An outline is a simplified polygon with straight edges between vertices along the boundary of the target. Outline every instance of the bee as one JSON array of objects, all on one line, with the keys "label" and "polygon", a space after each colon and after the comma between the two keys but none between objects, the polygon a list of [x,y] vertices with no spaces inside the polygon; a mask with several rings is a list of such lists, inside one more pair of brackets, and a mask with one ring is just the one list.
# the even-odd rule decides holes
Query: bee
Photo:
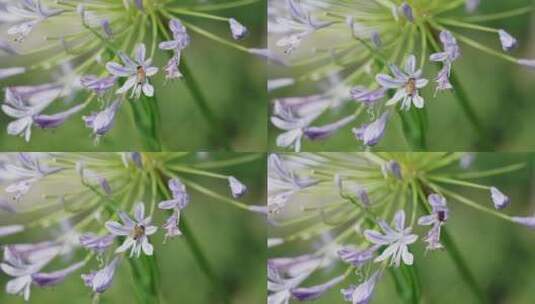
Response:
[{"label": "bee", "polygon": [[136,80],[138,85],[142,85],[145,83],[146,79],[146,73],[144,68],[142,67],[144,66],[139,65],[138,67],[137,65]]},{"label": "bee", "polygon": [[416,79],[412,78],[410,78],[407,83],[405,87],[405,90],[408,95],[413,96],[415,95],[417,89],[416,84]]},{"label": "bee", "polygon": [[133,239],[136,240],[140,239],[145,233],[145,227],[142,225],[135,225],[133,232]]},{"label": "bee", "polygon": [[446,216],[447,216],[445,211],[443,210],[439,210],[437,213],[437,217],[440,222],[445,222],[446,218]]}]

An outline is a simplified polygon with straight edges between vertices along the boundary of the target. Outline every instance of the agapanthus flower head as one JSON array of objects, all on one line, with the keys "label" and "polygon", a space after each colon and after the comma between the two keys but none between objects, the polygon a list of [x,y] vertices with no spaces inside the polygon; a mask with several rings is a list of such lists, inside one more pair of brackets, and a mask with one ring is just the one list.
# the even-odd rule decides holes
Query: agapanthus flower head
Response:
[{"label": "agapanthus flower head", "polygon": [[[495,187],[478,183],[472,180],[492,174],[502,174],[506,170],[501,168],[474,172],[471,168],[459,168],[458,163],[465,153],[376,153],[369,152],[349,153],[331,153],[288,153],[270,157],[268,188],[269,194],[268,209],[278,211],[269,213],[268,218],[271,225],[268,246],[272,252],[269,259],[271,268],[275,270],[268,279],[268,297],[275,303],[291,303],[292,299],[303,300],[320,298],[331,289],[340,289],[341,298],[351,303],[371,303],[376,284],[380,283],[382,275],[387,270],[404,272],[411,268],[429,255],[418,253],[423,246],[428,254],[438,255],[446,252],[436,250],[452,246],[451,234],[445,237],[453,223],[450,219],[460,213],[455,211],[466,207],[531,228],[535,227],[534,216],[511,216],[488,206],[488,201],[474,201],[466,193],[458,191],[455,187],[462,186],[482,191],[484,196],[490,191],[492,201],[501,206],[510,199]],[[297,176],[316,181],[304,187],[292,186],[291,180]],[[522,165],[504,166],[508,170],[521,169]],[[322,271],[322,267],[329,267],[330,271]],[[323,282],[310,285],[308,281]],[[291,253],[291,257],[285,257],[284,253]],[[319,261],[328,261],[328,266]],[[339,266],[346,267],[345,273]]]},{"label": "agapanthus flower head", "polygon": [[[522,43],[504,29],[489,27],[483,23],[494,20],[510,18],[530,12],[529,7],[503,12],[497,15],[469,16],[479,7],[480,1],[387,1],[355,0],[349,5],[344,1],[290,0],[273,0],[268,3],[268,45],[272,56],[281,59],[272,61],[276,75],[281,79],[291,78],[296,80],[284,86],[284,92],[270,91],[276,100],[296,98],[304,93],[323,97],[324,105],[314,116],[292,115],[293,119],[285,118],[285,122],[293,121],[292,127],[280,123],[280,110],[275,103],[272,112],[272,124],[283,133],[278,137],[277,146],[283,148],[300,147],[303,139],[315,140],[314,136],[302,137],[302,131],[316,120],[328,117],[334,122],[353,114],[353,121],[346,126],[338,128],[335,132],[348,132],[368,121],[375,120],[384,113],[399,109],[414,112],[409,116],[400,112],[404,129],[410,128],[410,120],[435,97],[428,90],[428,80],[434,79],[435,96],[439,91],[452,90],[457,94],[455,86],[463,86],[461,82],[455,81],[457,60],[461,58],[465,48],[472,48],[508,62],[533,67],[533,60],[516,58],[510,53]],[[501,45],[502,49],[495,49],[497,44],[489,45],[463,33],[461,29],[481,32],[481,36],[490,34]],[[361,140],[357,134],[359,145],[370,146],[367,140]],[[384,105],[401,105],[395,108],[384,107]],[[432,70],[435,65],[439,67],[438,73]],[[351,99],[359,102],[352,104]],[[466,4],[466,10],[460,9]],[[286,66],[280,67],[280,61]]]},{"label": "agapanthus flower head", "polygon": [[[102,294],[112,286],[116,271],[125,264],[149,262],[157,252],[167,248],[154,240],[158,234],[167,239],[189,233],[197,227],[191,226],[187,231],[182,228],[188,216],[186,208],[196,197],[191,196],[191,192],[211,197],[225,204],[253,214],[260,206],[247,204],[237,200],[247,187],[245,181],[239,181],[231,174],[233,164],[247,163],[256,159],[250,156],[246,159],[230,156],[215,157],[209,154],[204,158],[183,153],[152,153],[127,152],[121,153],[14,153],[0,154],[0,185],[4,190],[5,197],[0,200],[0,217],[9,216],[9,224],[0,224],[0,238],[24,231],[30,233],[36,229],[41,240],[29,243],[4,244],[4,260],[0,264],[0,269],[10,277],[5,289],[10,294],[22,295],[28,301],[31,288],[53,286],[67,279],[83,280],[84,284],[95,294]],[[29,222],[25,216],[30,213],[42,215]],[[81,253],[86,255],[80,262],[72,259]],[[67,264],[49,272],[50,265]],[[208,178],[213,181],[207,186],[199,178]],[[228,191],[229,181],[240,184],[231,186],[232,190]],[[215,168],[209,170],[203,169],[199,164]],[[212,187],[215,183],[219,185],[220,193]],[[83,268],[78,276],[70,275]]]},{"label": "agapanthus flower head", "polygon": [[[5,33],[0,40],[0,51],[8,55],[6,63],[20,61],[18,57],[31,53],[39,55],[23,65],[0,67],[0,79],[26,73],[32,80],[35,73],[51,75],[44,85],[16,85],[6,88],[6,96],[1,110],[15,120],[9,124],[7,131],[10,135],[21,135],[29,142],[33,124],[43,128],[57,128],[87,108],[98,108],[95,113],[106,113],[106,121],[92,127],[91,115],[85,116],[90,118],[89,127],[100,136],[107,132],[112,126],[110,122],[118,108],[109,106],[127,101],[154,102],[156,92],[162,84],[155,76],[159,73],[165,74],[166,79],[177,79],[183,76],[179,66],[184,64],[182,58],[192,39],[189,33],[193,32],[248,54],[253,52],[233,40],[243,40],[247,35],[247,27],[234,18],[217,16],[217,11],[226,7],[212,7],[209,12],[204,11],[205,2],[195,6],[177,3],[135,0],[102,3],[95,0],[84,1],[79,3],[66,3],[44,0],[13,0],[0,6],[0,20],[4,26]],[[230,34],[224,33],[225,37],[204,29],[202,24],[196,24],[206,19],[229,25]],[[51,103],[62,100],[68,108],[55,113],[47,113]],[[161,55],[168,59],[167,65],[157,66],[152,60]],[[250,3],[239,3],[235,6],[242,6]]]}]

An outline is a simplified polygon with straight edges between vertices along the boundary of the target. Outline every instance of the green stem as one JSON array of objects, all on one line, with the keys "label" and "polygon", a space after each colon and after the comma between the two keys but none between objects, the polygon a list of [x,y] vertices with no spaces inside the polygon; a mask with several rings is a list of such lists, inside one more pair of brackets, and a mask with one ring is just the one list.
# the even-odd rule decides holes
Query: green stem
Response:
[{"label": "green stem", "polygon": [[[188,66],[185,59],[183,57],[181,60],[181,69],[184,76],[185,83],[191,95],[196,103],[202,114],[210,125],[212,133],[215,131],[213,140],[219,144],[221,144],[225,150],[231,150],[228,141],[228,136],[225,136],[228,134],[226,126],[215,116],[209,106],[207,101],[194,78],[192,72]],[[221,132],[224,136],[220,137]]]},{"label": "green stem", "polygon": [[407,143],[409,144],[412,151],[424,151],[427,149],[426,142],[426,135],[425,133],[426,129],[425,114],[419,112],[423,111],[421,110],[412,109],[409,111],[398,111],[402,123],[402,127]]},{"label": "green stem", "polygon": [[474,276],[470,270],[467,264],[460,253],[458,248],[451,237],[447,230],[443,228],[441,236],[445,246],[446,250],[450,256],[463,279],[467,285],[476,297],[479,303],[489,303],[483,291],[478,284]]},{"label": "green stem", "polygon": [[222,302],[226,304],[230,302],[227,292],[222,284],[222,280],[220,280],[212,269],[199,244],[194,236],[192,231],[184,218],[181,218],[180,223],[182,233],[191,251],[191,252],[197,263],[203,272],[208,278],[213,285],[218,291],[218,295],[221,295]]},{"label": "green stem", "polygon": [[158,130],[159,114],[158,108],[156,104],[156,99],[150,99],[144,97],[136,101],[130,101],[130,103],[136,126],[141,136],[142,142],[146,151],[151,151],[155,152],[163,150],[162,149],[158,134],[159,134]]},{"label": "green stem", "polygon": [[481,141],[480,143],[483,148],[489,148],[493,146],[489,143],[489,139],[487,135],[485,130],[479,120],[475,111],[472,107],[465,91],[457,77],[455,72],[452,69],[450,76],[450,81],[454,89],[454,94],[465,115],[475,130],[478,134]]}]

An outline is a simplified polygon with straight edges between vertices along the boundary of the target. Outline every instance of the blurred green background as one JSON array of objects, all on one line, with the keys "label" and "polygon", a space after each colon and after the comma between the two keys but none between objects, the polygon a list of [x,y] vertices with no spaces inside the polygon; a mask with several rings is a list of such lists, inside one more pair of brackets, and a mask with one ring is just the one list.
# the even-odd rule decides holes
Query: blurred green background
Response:
[{"label": "blurred green background", "polygon": [[[535,295],[535,256],[534,251],[535,231],[520,225],[510,223],[493,216],[485,214],[458,202],[449,200],[450,213],[446,227],[477,282],[487,296],[489,304],[525,304],[534,303]],[[439,304],[461,303],[465,304],[481,303],[475,298],[446,251],[425,252],[425,243],[419,241],[409,247],[415,258],[415,266],[420,279],[422,299],[420,303]],[[512,215],[523,216],[533,215],[535,211],[535,154],[513,153],[478,153],[475,161],[469,172],[487,170],[517,163],[526,163],[527,167],[520,170],[502,175],[474,180],[474,182],[497,187],[511,197],[511,205],[502,212]],[[387,271],[376,285],[375,294],[370,304],[403,303],[398,294],[391,274]],[[491,206],[489,191],[447,185],[446,189],[454,191],[480,204]],[[355,283],[349,278],[331,290],[320,299],[311,303],[326,304],[345,303],[338,288],[344,288]],[[305,286],[326,281],[346,271],[346,265],[337,262],[336,267],[328,268],[307,282]],[[304,243],[298,243],[290,250],[296,254],[306,252],[307,248]],[[269,257],[280,256],[289,252],[287,247],[282,246],[279,251],[276,246]],[[420,227],[415,231],[420,235],[424,234],[427,228]],[[459,168],[451,168],[458,172]]]},{"label": "blurred green background", "polygon": [[[263,216],[236,208],[190,189],[191,201],[182,214],[196,238],[216,275],[222,280],[218,283],[226,289],[233,304],[265,303],[266,294],[265,280],[266,276],[266,224]],[[196,262],[184,238],[170,239],[163,245],[163,233],[161,229],[151,238],[160,273],[160,284],[159,288],[161,304],[183,303],[200,304],[212,304],[223,303],[222,298]],[[67,303],[78,304],[91,303],[91,293],[89,288],[84,286],[79,274],[96,268],[98,264],[93,260],[89,265],[69,276],[63,283],[51,288],[40,288],[32,285],[30,303]],[[264,155],[259,155],[258,159],[244,164],[210,171],[233,175],[248,186],[248,193],[239,201],[251,205],[265,205],[266,161]],[[129,263],[124,258],[117,270],[112,286],[101,296],[100,303],[136,303],[136,294],[134,290],[133,277]],[[1,239],[2,244],[19,243],[34,240],[46,240],[59,231],[58,227],[41,230],[37,229]],[[205,177],[197,178],[187,175],[189,179],[225,196],[230,195],[227,181]],[[3,291],[8,277],[0,271],[0,304],[24,303],[23,297],[8,295]],[[218,153],[204,156],[211,160],[226,159],[245,155],[232,153]],[[43,270],[49,272],[66,266],[69,262],[56,259],[53,264]],[[0,223],[13,223],[21,219],[10,215],[9,222],[4,212],[0,214]],[[165,221],[166,213],[156,212],[153,222],[159,225]],[[85,257],[86,250],[78,250],[76,255],[72,257],[71,263]]]},{"label": "blurred green background", "polygon": [[[228,138],[218,139],[227,141],[233,150],[246,151],[265,151],[267,130],[266,77],[265,61],[261,58],[226,46],[189,31],[192,39],[190,46],[183,51],[183,56],[215,116],[224,121],[225,126],[228,130]],[[12,120],[2,112],[0,116],[0,151],[105,151],[142,150],[143,146],[133,122],[130,106],[126,102],[119,112],[115,126],[96,146],[90,136],[90,129],[86,128],[81,118],[82,113],[74,116],[64,125],[54,130],[43,130],[33,127],[31,143],[26,144],[23,139],[7,135],[5,131],[7,123]],[[214,130],[206,120],[192,98],[184,82],[180,80],[166,82],[163,74],[159,74],[151,79],[155,89],[161,119],[161,137],[166,151],[202,150],[214,150],[213,134],[220,134],[220,130]],[[249,29],[249,36],[238,43],[246,47],[261,48],[265,46],[266,13],[266,1],[260,0],[252,4],[236,8],[210,12],[217,15],[236,18]],[[181,19],[188,21],[224,39],[232,41],[227,23],[199,18],[184,17]],[[0,86],[43,83],[48,75],[58,71],[47,71],[46,74],[32,74],[9,78],[0,82]],[[0,68],[36,61],[36,57],[28,56],[6,56],[2,53],[0,57]],[[165,66],[168,56],[167,52],[159,51],[154,61],[159,68]],[[63,108],[62,102],[58,101],[47,113]],[[95,104],[83,110],[85,116],[98,108]],[[198,4],[198,1],[181,1],[183,5]],[[3,26],[0,39],[7,39]],[[218,0],[209,3],[225,3],[225,0]],[[36,32],[36,36],[44,33]]]},{"label": "blurred green background", "polygon": [[[491,148],[481,148],[481,138],[471,125],[451,92],[442,92],[433,98],[435,84],[431,83],[423,91],[422,96],[426,96],[426,109],[428,117],[427,142],[428,151],[529,151],[535,149],[535,141],[530,130],[535,129],[535,122],[532,118],[535,114],[535,100],[534,96],[535,70],[513,64],[474,49],[461,43],[462,57],[455,62],[454,68],[478,117],[485,129],[491,144]],[[520,16],[496,21],[481,23],[483,25],[506,30],[519,40],[519,48],[510,54],[518,58],[535,58],[535,12]],[[357,151],[363,149],[359,141],[354,138],[350,129],[361,124],[357,123],[350,124],[325,141],[317,141],[303,140],[303,151]],[[399,115],[394,115],[387,127],[384,139],[373,149],[379,151],[406,151],[410,149],[405,140]],[[497,13],[534,4],[533,0],[482,0],[476,15]],[[496,50],[501,51],[498,34],[455,28],[452,29]],[[351,102],[341,108],[324,115],[313,124],[320,125],[333,122],[353,112],[356,108],[355,103]],[[269,133],[269,146],[282,152],[283,149],[276,147],[275,140],[280,131],[270,124]],[[277,96],[303,95],[303,90],[297,91],[290,89],[276,91]],[[270,68],[270,79],[284,75],[277,69]],[[428,75],[435,75],[438,70],[434,67],[430,67],[423,74]],[[466,16],[465,10],[460,10],[456,16]]]}]

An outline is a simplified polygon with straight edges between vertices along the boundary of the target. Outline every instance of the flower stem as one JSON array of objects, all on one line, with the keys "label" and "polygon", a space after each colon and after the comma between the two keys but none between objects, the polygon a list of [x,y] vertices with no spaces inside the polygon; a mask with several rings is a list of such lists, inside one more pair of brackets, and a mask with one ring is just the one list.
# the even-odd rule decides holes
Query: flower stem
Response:
[{"label": "flower stem", "polygon": [[448,232],[447,229],[443,228],[442,233],[442,240],[448,253],[453,261],[462,278],[478,300],[479,303],[489,303],[484,293],[478,284],[473,274],[470,270],[467,264],[460,253],[456,245],[451,237]]},{"label": "flower stem", "polygon": [[212,132],[216,132],[212,136],[212,140],[218,144],[223,146],[224,150],[230,150],[227,133],[227,127],[217,118],[209,107],[207,102],[192,74],[192,73],[183,57],[180,64],[182,72],[184,76],[185,83],[190,93],[206,120],[211,126]]},{"label": "flower stem", "polygon": [[493,146],[489,143],[489,139],[487,135],[485,130],[479,120],[474,109],[472,107],[470,103],[466,93],[463,88],[454,71],[452,69],[450,76],[450,81],[454,89],[454,94],[456,98],[464,113],[475,130],[478,134],[481,141],[480,144],[483,148],[488,148]]},{"label": "flower stem", "polygon": [[199,244],[194,236],[192,231],[187,223],[186,219],[181,218],[180,222],[181,230],[194,258],[201,269],[216,289],[217,290],[217,294],[221,296],[222,302],[226,304],[230,302],[226,289],[221,285],[222,281],[217,276],[212,269]]},{"label": "flower stem", "polygon": [[156,98],[150,99],[145,97],[137,101],[131,101],[130,103],[136,126],[141,136],[144,147],[147,151],[153,151],[155,152],[163,150],[158,135],[159,113]]},{"label": "flower stem", "polygon": [[400,116],[402,124],[402,128],[407,142],[410,146],[412,151],[426,151],[426,117],[425,113],[421,110],[411,109],[409,112],[401,110],[398,112]]}]

